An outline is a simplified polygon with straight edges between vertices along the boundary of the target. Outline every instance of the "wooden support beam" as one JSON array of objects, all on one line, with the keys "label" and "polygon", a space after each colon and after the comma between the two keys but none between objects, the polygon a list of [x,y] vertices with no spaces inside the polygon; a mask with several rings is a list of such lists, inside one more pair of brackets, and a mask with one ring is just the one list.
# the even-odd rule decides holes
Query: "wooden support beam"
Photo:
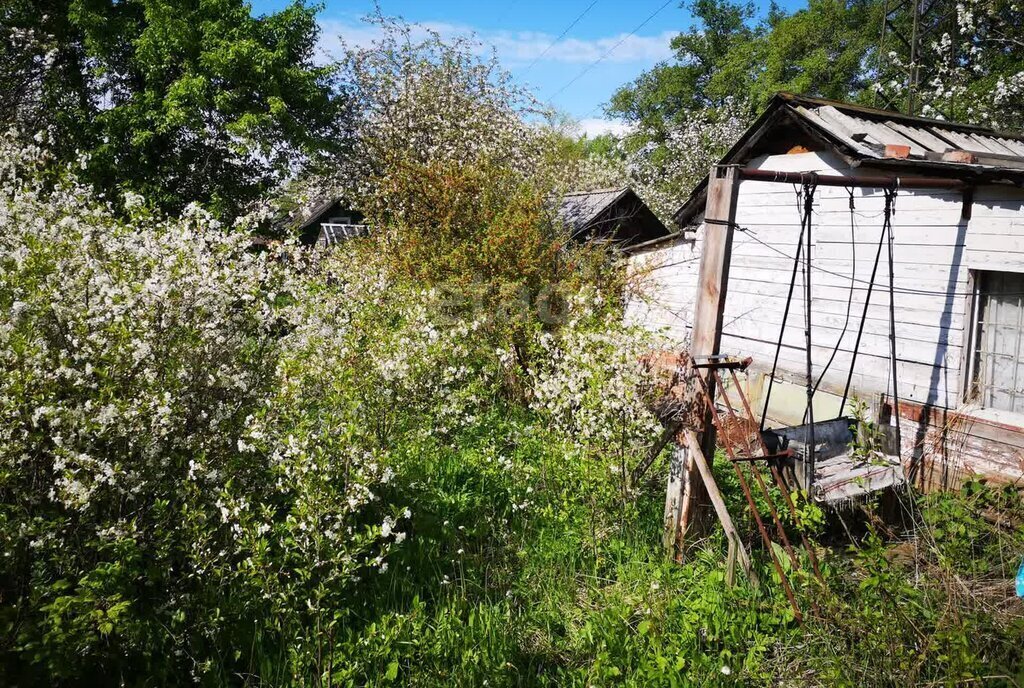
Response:
[{"label": "wooden support beam", "polygon": [[[698,294],[691,337],[690,352],[693,360],[705,360],[718,355],[719,350],[735,221],[736,201],[740,178],[736,166],[716,166],[710,171],[705,218],[704,239],[698,285]],[[677,520],[670,523],[666,512],[666,524],[672,534],[671,541],[678,552],[682,551],[687,535],[694,531],[699,531],[708,525],[709,497],[690,452],[684,454],[680,478],[674,481],[670,478],[666,503],[676,500],[682,505],[673,515]],[[703,421],[700,445],[705,455],[713,457],[715,449],[715,433],[708,408]],[[710,400],[714,399],[714,388],[709,369],[698,370],[708,386]],[[672,490],[683,490],[673,496]]]},{"label": "wooden support beam", "polygon": [[757,577],[751,566],[749,557],[742,543],[739,533],[734,524],[709,466],[701,449],[699,440],[693,431],[687,430],[684,435],[685,444],[688,448],[693,461],[702,478],[703,482],[715,511],[725,531],[730,547],[730,558],[735,556],[744,572],[755,587],[759,585]]},{"label": "wooden support beam", "polygon": [[[711,358],[719,354],[736,212],[736,199],[739,183],[737,167],[717,166],[711,172],[705,218],[705,236],[702,252],[698,286],[698,293],[691,338],[691,356],[694,360]],[[702,448],[707,456],[713,456],[715,438],[710,412],[708,408],[700,439]],[[714,400],[714,384],[709,384],[710,400]],[[699,373],[709,382],[710,372],[705,370]]]},{"label": "wooden support beam", "polygon": [[635,487],[639,482],[667,444],[675,435],[681,427],[681,423],[674,421],[670,421],[661,434],[648,451],[646,455],[637,466],[633,469],[629,475],[629,483],[630,487]]},{"label": "wooden support beam", "polygon": [[737,561],[737,553],[739,548],[736,542],[730,538],[728,542],[728,549],[726,565],[726,582],[729,587],[733,587],[735,583],[735,569]]},{"label": "wooden support beam", "polygon": [[670,460],[670,467],[667,485],[664,519],[664,546],[674,560],[679,561],[683,552],[676,547],[680,537],[682,507],[685,490],[684,480],[685,468],[690,462],[688,456],[688,448],[678,442],[673,448]]}]

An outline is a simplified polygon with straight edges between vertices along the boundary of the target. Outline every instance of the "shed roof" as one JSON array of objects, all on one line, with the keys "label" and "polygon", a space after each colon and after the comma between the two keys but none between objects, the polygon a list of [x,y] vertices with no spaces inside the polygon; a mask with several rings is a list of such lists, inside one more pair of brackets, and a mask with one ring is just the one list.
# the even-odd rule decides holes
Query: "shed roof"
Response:
[{"label": "shed roof", "polygon": [[567,193],[557,202],[556,216],[566,227],[573,238],[587,237],[613,240],[624,245],[647,241],[662,236],[668,236],[670,232],[638,195],[628,186]]},{"label": "shed roof", "polygon": [[340,197],[326,197],[328,198],[318,199],[313,201],[300,211],[300,220],[295,224],[295,228],[301,233],[313,226],[321,221],[321,217],[341,201]]},{"label": "shed roof", "polygon": [[601,213],[627,194],[631,192],[629,187],[619,187],[580,192],[571,192],[564,195],[556,213],[558,217],[574,235],[585,230],[592,223],[596,220]]},{"label": "shed roof", "polygon": [[[782,153],[799,140],[810,140],[836,153],[852,167],[863,165],[892,170],[894,174],[914,172],[919,175],[959,178],[981,182],[1005,182],[1024,185],[1024,134],[1005,132],[981,126],[913,116],[849,103],[801,96],[783,92],[776,95],[766,109],[725,155],[719,164],[740,164],[762,154]],[[708,180],[705,176],[672,218],[683,228],[703,210]],[[906,146],[910,151],[906,157],[897,156],[889,146]]]}]

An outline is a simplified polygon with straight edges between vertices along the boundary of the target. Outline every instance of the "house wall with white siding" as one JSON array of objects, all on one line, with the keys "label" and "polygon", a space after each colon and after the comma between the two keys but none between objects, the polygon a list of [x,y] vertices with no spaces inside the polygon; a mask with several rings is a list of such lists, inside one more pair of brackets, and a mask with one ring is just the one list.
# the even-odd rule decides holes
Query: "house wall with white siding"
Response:
[{"label": "house wall with white siding", "polygon": [[[931,480],[954,484],[971,472],[1024,483],[1024,416],[985,409],[965,403],[965,348],[972,269],[1024,272],[1024,189],[989,186],[975,190],[970,220],[963,219],[963,193],[943,190],[900,190],[893,215],[897,363],[904,457],[912,457]],[[816,190],[812,226],[812,359],[815,380],[824,373],[815,405],[816,420],[839,416],[839,402],[850,368],[883,222],[884,194],[881,189],[852,189],[854,210],[850,210],[850,189],[821,186]],[[800,209],[793,185],[743,180],[738,193],[736,223],[744,229],[734,232],[721,352],[754,357],[749,393],[755,405],[776,352],[800,228]],[[637,252],[629,259],[634,269],[647,275],[644,294],[629,304],[627,317],[663,332],[683,347],[692,321],[704,225],[689,236]],[[877,409],[892,391],[889,345],[889,275],[887,247],[883,245],[852,378],[852,394]],[[779,356],[779,369],[768,417],[777,424],[799,424],[804,412],[805,355],[803,277],[799,272]],[[746,166],[772,170],[842,174],[871,173],[868,169],[851,170],[840,159],[824,152],[758,157]]]}]

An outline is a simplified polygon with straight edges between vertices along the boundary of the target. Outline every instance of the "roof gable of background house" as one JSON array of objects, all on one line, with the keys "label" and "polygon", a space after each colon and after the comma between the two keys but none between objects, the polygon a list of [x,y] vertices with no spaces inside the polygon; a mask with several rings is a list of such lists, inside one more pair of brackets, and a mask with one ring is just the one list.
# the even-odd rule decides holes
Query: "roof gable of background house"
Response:
[{"label": "roof gable of background house", "polygon": [[[1019,185],[1024,184],[1024,134],[1004,132],[980,126],[912,116],[848,103],[779,93],[772,100],[766,109],[725,155],[719,164],[742,164],[760,155],[783,154],[797,147],[833,152],[854,168],[863,165],[890,170],[895,175],[910,174],[971,179],[981,182],[1004,182]],[[703,212],[708,180],[705,176],[673,216],[674,222],[683,229]]]},{"label": "roof gable of background house", "polygon": [[571,238],[579,240],[598,239],[608,240],[625,245],[635,244],[670,235],[669,231],[637,194],[629,186],[583,192],[570,192],[563,196],[556,210],[556,217],[563,223],[570,233]]}]

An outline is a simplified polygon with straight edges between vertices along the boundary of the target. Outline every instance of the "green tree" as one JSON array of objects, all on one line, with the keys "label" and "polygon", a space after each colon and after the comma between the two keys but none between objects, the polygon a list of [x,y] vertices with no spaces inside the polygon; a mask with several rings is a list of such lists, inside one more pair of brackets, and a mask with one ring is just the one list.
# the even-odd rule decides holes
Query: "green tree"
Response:
[{"label": "green tree", "polygon": [[0,9],[0,61],[0,118],[4,126],[15,126],[28,137],[42,130],[59,159],[72,160],[78,152],[89,154],[88,176],[99,188],[115,195],[126,191],[141,193],[162,209],[173,212],[192,202],[200,202],[222,217],[233,214],[303,163],[338,152],[342,140],[345,101],[335,85],[336,67],[319,65],[314,57],[319,32],[315,17],[317,8],[299,0],[277,13],[254,17],[245,0],[7,0]]},{"label": "green tree", "polygon": [[691,10],[699,22],[672,39],[672,47],[675,52],[675,61],[662,64],[643,74],[632,83],[621,88],[613,95],[608,108],[609,113],[657,130],[667,123],[673,123],[682,112],[721,106],[723,96],[711,88],[712,81],[732,50],[758,40],[764,29],[749,26],[754,14],[753,4],[737,5],[724,0],[696,0]]},{"label": "green tree", "polygon": [[696,0],[691,9],[698,22],[672,40],[675,60],[656,67],[614,93],[608,111],[656,132],[680,123],[696,110],[718,109],[736,100],[744,103],[751,114],[760,110],[776,91],[784,90],[847,100],[863,90],[867,83],[866,62],[877,43],[881,4],[875,0],[811,0],[806,8],[789,15],[773,5],[761,21],[754,23],[754,4],[735,4],[726,0]]}]

